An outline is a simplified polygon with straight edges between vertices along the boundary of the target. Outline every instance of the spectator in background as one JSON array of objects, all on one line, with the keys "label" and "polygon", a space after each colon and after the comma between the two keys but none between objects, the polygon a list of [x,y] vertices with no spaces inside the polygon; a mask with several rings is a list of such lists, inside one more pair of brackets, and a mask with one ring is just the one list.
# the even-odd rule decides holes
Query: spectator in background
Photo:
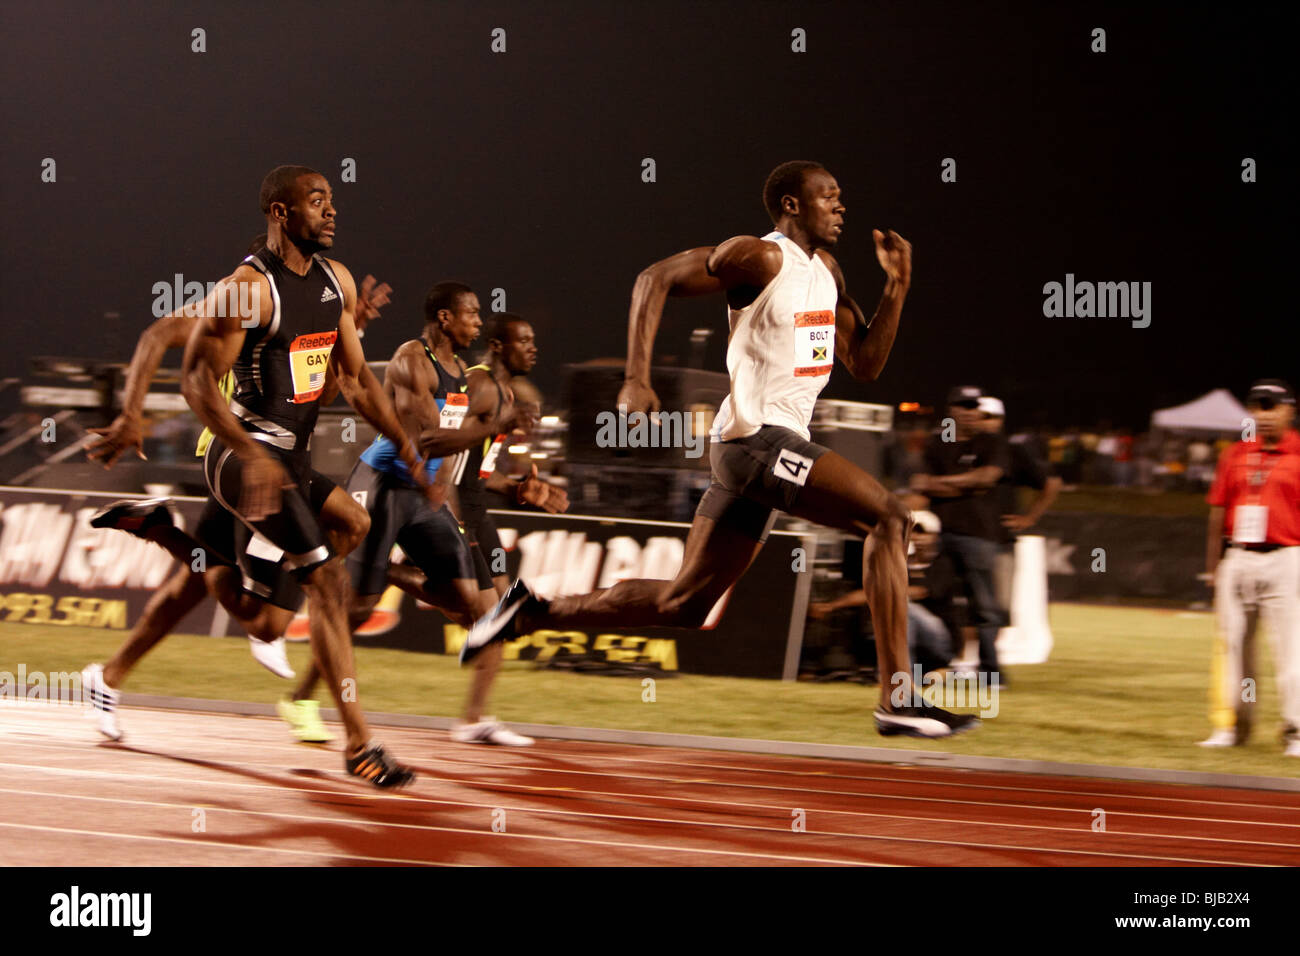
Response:
[{"label": "spectator in background", "polygon": [[1005,439],[981,430],[980,389],[971,385],[951,389],[948,402],[950,422],[932,435],[926,449],[926,473],[913,476],[912,490],[931,499],[931,508],[942,523],[941,550],[950,556],[969,602],[970,612],[979,636],[979,671],[987,676],[990,686],[1004,686],[1007,682],[997,663],[996,636],[1006,617],[995,592],[994,570],[1003,535],[997,496],[994,491],[1000,478],[1011,468]]},{"label": "spectator in background", "polygon": [[1283,725],[1282,736],[1285,756],[1300,757],[1300,434],[1293,428],[1297,402],[1290,386],[1276,378],[1257,381],[1248,394],[1247,406],[1257,425],[1257,435],[1234,444],[1220,460],[1208,501],[1211,507],[1207,525],[1206,577],[1213,581],[1218,632],[1212,663],[1211,712],[1214,733],[1200,745],[1210,747],[1241,746],[1248,740],[1255,697],[1243,694],[1243,678],[1254,677],[1254,633],[1259,616],[1266,618],[1272,636]]},{"label": "spectator in background", "polygon": [[[931,511],[913,511],[916,523],[909,541],[908,568],[909,579],[907,616],[909,649],[912,661],[920,666],[923,674],[946,667],[956,652],[954,636],[960,631],[952,625],[956,578],[952,562],[940,549],[941,522]],[[866,606],[866,593],[859,588],[829,602],[815,602],[809,605],[808,616],[819,621],[842,609]]]},{"label": "spectator in background", "polygon": [[[1000,521],[1001,539],[995,566],[995,592],[1000,606],[1005,610],[1010,607],[1014,567],[1014,545],[1016,536],[1034,526],[1057,497],[1062,483],[1059,477],[1049,475],[1046,464],[1032,454],[1026,442],[1013,439],[1006,444],[1009,466],[995,487]],[[979,398],[980,429],[1001,439],[1005,416],[1004,404],[992,395]],[[1021,487],[1035,489],[1038,493],[1025,514],[1018,514],[1017,489]]]}]

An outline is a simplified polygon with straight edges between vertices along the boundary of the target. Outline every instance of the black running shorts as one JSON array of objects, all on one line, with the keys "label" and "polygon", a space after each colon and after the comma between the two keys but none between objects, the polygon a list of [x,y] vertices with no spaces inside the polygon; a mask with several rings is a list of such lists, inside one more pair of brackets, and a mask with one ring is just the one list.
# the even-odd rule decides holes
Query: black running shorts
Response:
[{"label": "black running shorts", "polygon": [[[302,603],[297,583],[331,556],[327,538],[318,517],[335,485],[328,477],[310,469],[308,456],[290,454],[270,446],[266,450],[284,467],[295,484],[282,490],[280,511],[252,523],[243,519],[236,511],[242,487],[242,461],[218,438],[214,438],[204,455],[204,469],[210,493],[222,510],[231,516],[229,538],[245,589],[284,608],[295,609]],[[200,521],[201,533],[212,537],[199,539],[219,555],[226,555],[225,532],[215,514],[206,525]]]},{"label": "black running shorts", "polygon": [[455,579],[476,579],[477,575],[465,535],[447,506],[435,510],[420,490],[395,477],[378,471],[362,461],[357,461],[347,483],[347,492],[367,510],[371,520],[368,536],[347,558],[347,565],[354,589],[360,595],[378,595],[386,589],[389,558],[394,543],[401,547],[411,563],[422,570],[436,591],[438,583]]},{"label": "black running shorts", "polygon": [[753,436],[729,441],[710,441],[711,483],[701,500],[696,513],[761,542],[765,541],[779,511],[791,511],[814,463],[827,449],[803,438],[792,430],[778,426],[763,426]]}]

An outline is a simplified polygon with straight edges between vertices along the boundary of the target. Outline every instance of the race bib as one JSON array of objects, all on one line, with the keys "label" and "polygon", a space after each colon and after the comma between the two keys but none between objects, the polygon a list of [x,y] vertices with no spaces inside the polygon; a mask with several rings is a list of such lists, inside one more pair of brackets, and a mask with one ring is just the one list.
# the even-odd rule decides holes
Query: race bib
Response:
[{"label": "race bib", "polygon": [[1233,526],[1233,541],[1242,544],[1259,544],[1265,542],[1267,530],[1267,506],[1257,505],[1240,505],[1235,508]]},{"label": "race bib", "polygon": [[835,318],[833,311],[823,310],[819,311],[795,313],[794,362],[794,373],[795,377],[829,375],[834,359]]},{"label": "race bib", "polygon": [[450,393],[444,400],[440,400],[440,427],[444,429],[459,429],[462,425],[469,407],[469,399],[466,393]]},{"label": "race bib", "polygon": [[337,330],[321,333],[311,333],[298,336],[289,343],[289,356],[292,384],[294,391],[293,403],[309,403],[317,400],[324,386],[329,359],[337,334]]},{"label": "race bib", "polygon": [[496,436],[489,450],[484,456],[479,469],[479,478],[486,480],[495,472],[498,455],[506,437],[504,433]]}]

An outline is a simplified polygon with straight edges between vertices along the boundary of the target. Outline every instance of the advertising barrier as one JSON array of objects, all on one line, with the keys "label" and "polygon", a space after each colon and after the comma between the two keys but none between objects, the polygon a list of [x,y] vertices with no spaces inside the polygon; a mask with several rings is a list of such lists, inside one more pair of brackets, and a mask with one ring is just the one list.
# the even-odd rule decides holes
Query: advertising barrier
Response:
[{"label": "advertising barrier", "polygon": [[[161,547],[116,530],[90,528],[89,517],[109,503],[126,495],[0,486],[0,621],[45,626],[80,626],[126,631],[142,613],[151,595],[172,573],[175,562]],[[182,633],[211,634],[217,604],[206,598],[176,629]],[[175,509],[182,527],[194,526],[203,507],[203,498],[175,498]]]},{"label": "advertising barrier", "polygon": [[[0,486],[0,621],[46,626],[83,626],[125,631],[140,617],[150,596],[173,573],[174,560],[160,547],[119,531],[90,528],[93,512],[123,495]],[[796,676],[811,578],[813,539],[787,532],[775,532],[741,583],[718,603],[707,629],[696,632],[653,627],[623,632],[595,630],[540,631],[507,644],[506,658],[545,661],[557,655],[585,655],[596,661],[645,665],[672,672],[792,679]],[[505,551],[496,557],[498,569],[512,577],[522,575],[545,594],[582,593],[633,577],[670,579],[680,566],[689,524],[494,511]],[[357,632],[357,643],[437,653],[458,653],[464,630],[392,587],[374,614]],[[239,635],[239,628],[213,600],[207,598],[179,624],[178,633]],[[172,498],[181,526],[193,527],[203,506],[203,498]],[[290,639],[307,640],[308,625],[305,605],[290,630]]]},{"label": "advertising barrier", "polygon": [[[611,663],[642,664],[685,673],[788,679],[796,678],[811,580],[814,545],[812,536],[774,531],[747,574],[716,606],[704,631],[652,627],[617,631],[595,628],[539,631],[506,644],[505,659],[547,660],[557,656],[586,656]],[[495,568],[513,578],[520,575],[544,596],[585,593],[630,578],[670,579],[677,573],[684,551],[689,524],[492,510],[505,549]],[[358,644],[447,653],[458,652],[465,632],[435,611],[418,607],[415,600],[390,588],[387,628],[376,634],[376,617],[358,633]]]}]

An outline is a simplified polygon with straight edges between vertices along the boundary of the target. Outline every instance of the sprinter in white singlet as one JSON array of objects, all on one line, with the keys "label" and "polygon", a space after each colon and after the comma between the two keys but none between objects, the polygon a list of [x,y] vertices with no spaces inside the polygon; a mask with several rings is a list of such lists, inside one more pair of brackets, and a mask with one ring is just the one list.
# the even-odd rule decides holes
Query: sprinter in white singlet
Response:
[{"label": "sprinter in white singlet", "polygon": [[765,237],[739,236],[714,247],[694,248],[652,265],[637,278],[632,297],[626,379],[617,403],[629,413],[658,411],[660,402],[650,386],[651,350],[666,297],[726,293],[731,329],[727,359],[732,389],[716,416],[710,451],[712,481],[697,510],[675,580],[629,580],[589,594],[541,600],[517,580],[495,609],[472,629],[466,643],[475,649],[541,628],[640,628],[648,626],[701,627],[717,602],[751,565],[779,511],[865,537],[864,583],[875,631],[882,690],[874,721],[880,734],[943,737],[979,725],[975,716],[951,714],[936,707],[914,705],[906,633],[907,578],[906,553],[910,512],[865,471],[832,451],[811,442],[808,427],[817,396],[827,382],[836,356],[857,380],[872,381],[879,375],[891,350],[911,275],[911,245],[895,232],[873,231],[878,260],[886,275],[884,292],[870,322],[846,291],[843,275],[829,251],[839,240],[845,212],[837,182],[820,163],[792,162],[776,167],[765,184],[763,198],[775,229]]}]

